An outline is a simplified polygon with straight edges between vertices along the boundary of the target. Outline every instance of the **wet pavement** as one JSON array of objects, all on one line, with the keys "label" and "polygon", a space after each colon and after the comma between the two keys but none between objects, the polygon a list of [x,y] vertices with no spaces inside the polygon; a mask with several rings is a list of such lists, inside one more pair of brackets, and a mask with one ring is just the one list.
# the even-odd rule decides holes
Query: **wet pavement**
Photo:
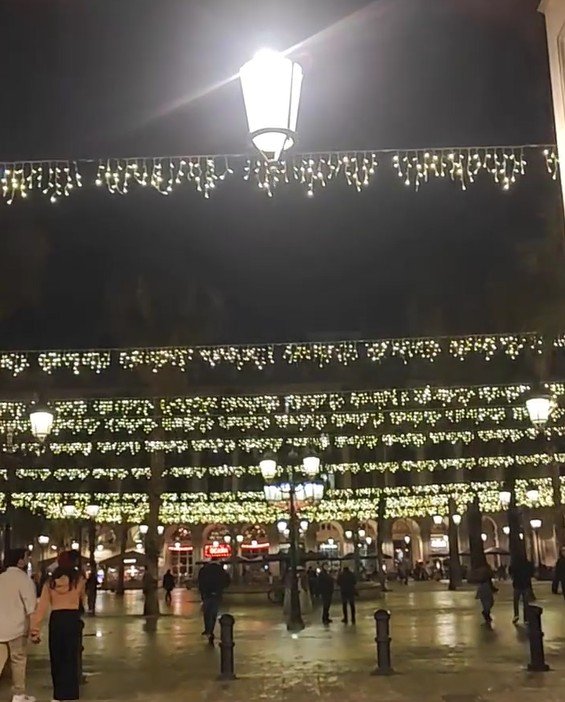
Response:
[{"label": "wet pavement", "polygon": [[[371,700],[403,702],[407,700],[453,702],[540,702],[562,702],[565,698],[565,602],[561,596],[552,595],[548,583],[537,584],[538,603],[545,608],[543,620],[547,661],[553,669],[548,673],[528,673],[525,668],[530,656],[525,628],[512,626],[511,587],[503,583],[496,601],[492,630],[483,625],[472,588],[451,593],[442,584],[412,583],[406,587],[396,585],[383,601],[360,603],[356,627],[342,625],[339,605],[333,605],[333,623],[328,629],[319,622],[319,611],[309,616],[308,626],[301,634],[288,634],[277,605],[230,607],[236,621],[235,636],[236,682],[219,683],[219,649],[209,647],[201,634],[202,626],[198,602],[185,591],[176,590],[172,607],[152,625],[139,615],[143,604],[139,593],[129,592],[122,601],[107,592],[99,596],[100,616],[85,619],[85,670],[89,679],[83,690],[84,699],[150,702],[165,697],[175,701],[222,700],[253,702],[269,699],[298,702],[319,698],[339,702]],[[375,664],[375,610],[382,602],[391,613],[392,656],[395,676],[376,677],[369,675]],[[29,663],[29,691],[41,700],[51,699],[50,677],[46,644],[33,648]],[[8,688],[3,680],[0,695],[8,699]]]}]

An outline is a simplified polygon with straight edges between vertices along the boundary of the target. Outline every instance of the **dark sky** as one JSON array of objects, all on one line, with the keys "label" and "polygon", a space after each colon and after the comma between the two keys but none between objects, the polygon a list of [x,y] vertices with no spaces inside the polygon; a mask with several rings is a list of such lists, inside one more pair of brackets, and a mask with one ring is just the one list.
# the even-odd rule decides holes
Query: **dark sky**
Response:
[{"label": "dark sky", "polygon": [[[417,194],[401,185],[384,165],[372,186],[361,194],[336,186],[310,201],[298,188],[278,192],[272,202],[246,184],[228,183],[207,202],[185,187],[167,199],[145,191],[121,198],[90,188],[54,206],[35,200],[0,206],[0,346],[5,348],[251,341],[506,330],[531,320],[516,313],[514,302],[529,284],[524,277],[524,250],[538,269],[554,222],[548,212],[559,214],[559,187],[544,175],[540,160],[512,193],[502,193],[488,181],[463,194],[451,183],[435,183]],[[554,142],[543,16],[536,12],[537,0],[283,0],[3,0],[0,9],[0,35],[4,58],[0,70],[0,159],[240,152],[247,148],[245,114],[237,80],[216,88],[262,45],[283,49],[293,44],[306,72],[299,121],[300,150],[538,143]],[[534,304],[542,308],[547,290],[540,290]]]}]

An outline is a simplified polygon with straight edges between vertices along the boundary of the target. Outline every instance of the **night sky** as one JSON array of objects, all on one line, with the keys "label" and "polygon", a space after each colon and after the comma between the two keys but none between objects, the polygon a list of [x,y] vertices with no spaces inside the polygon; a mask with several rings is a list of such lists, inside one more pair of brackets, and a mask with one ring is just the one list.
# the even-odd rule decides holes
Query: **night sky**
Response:
[{"label": "night sky", "polygon": [[[340,185],[308,200],[299,188],[281,189],[271,201],[248,184],[231,181],[206,201],[185,186],[167,198],[144,190],[121,198],[90,187],[54,206],[34,198],[0,207],[0,346],[4,348],[84,347],[147,344],[237,342],[414,335],[533,329],[559,299],[562,262],[559,186],[545,175],[541,158],[512,192],[504,193],[488,180],[463,193],[450,182],[435,182],[417,193],[403,186],[384,163],[372,185],[361,194]],[[0,35],[4,56],[0,69],[0,160],[241,152],[247,150],[245,114],[238,81],[225,82],[260,46],[293,47],[306,70],[299,119],[299,151],[464,145],[553,143],[554,136],[543,16],[536,12],[537,0],[281,0],[3,0],[0,10]]]}]

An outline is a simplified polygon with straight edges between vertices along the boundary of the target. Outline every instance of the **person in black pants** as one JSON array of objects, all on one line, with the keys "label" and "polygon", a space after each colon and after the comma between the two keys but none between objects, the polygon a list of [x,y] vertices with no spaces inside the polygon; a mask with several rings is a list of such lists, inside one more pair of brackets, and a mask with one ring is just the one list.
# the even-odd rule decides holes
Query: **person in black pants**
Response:
[{"label": "person in black pants", "polygon": [[552,592],[557,595],[559,590],[559,585],[561,585],[562,593],[565,599],[565,547],[561,547],[560,554],[555,566],[554,576],[552,586]]},{"label": "person in black pants", "polygon": [[225,588],[229,586],[230,582],[230,578],[228,574],[218,562],[208,562],[200,570],[198,576],[198,585],[202,601],[202,606],[204,625],[203,636],[207,636],[210,644],[213,645],[215,637],[214,632],[222,595]]},{"label": "person in black pants", "polygon": [[513,589],[513,623],[516,624],[519,620],[519,605],[521,600],[523,604],[523,621],[527,622],[527,611],[528,605],[532,599],[532,578],[534,573],[534,569],[532,563],[526,559],[522,558],[516,562],[511,564],[509,571],[512,579]]},{"label": "person in black pants", "polygon": [[326,564],[324,565],[317,579],[317,589],[322,601],[322,623],[327,625],[331,623],[330,610],[334,589],[334,581],[331,575],[328,573]]},{"label": "person in black pants", "polygon": [[346,565],[339,576],[337,581],[341,592],[341,597],[343,612],[343,617],[342,622],[346,624],[348,623],[348,604],[351,611],[351,623],[355,625],[356,619],[355,599],[356,583],[356,578]]}]

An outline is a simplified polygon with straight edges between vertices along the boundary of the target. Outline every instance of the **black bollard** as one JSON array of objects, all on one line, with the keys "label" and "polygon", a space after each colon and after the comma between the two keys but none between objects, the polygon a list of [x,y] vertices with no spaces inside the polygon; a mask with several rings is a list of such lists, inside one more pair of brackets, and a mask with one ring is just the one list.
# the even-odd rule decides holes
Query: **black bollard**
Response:
[{"label": "black bollard", "polygon": [[374,617],[376,624],[376,636],[375,640],[377,647],[377,665],[371,674],[376,675],[389,675],[394,673],[391,663],[391,654],[390,645],[391,641],[390,634],[390,613],[384,609],[380,609],[375,612]]},{"label": "black bollard", "polygon": [[541,621],[541,616],[543,612],[543,608],[539,606],[530,604],[527,608],[527,617],[530,648],[530,662],[527,667],[529,671],[536,672],[545,672],[550,670],[550,666],[546,664],[545,659],[543,643],[543,639],[544,635],[542,630]]},{"label": "black bollard", "polygon": [[221,631],[220,650],[220,680],[232,680],[236,679],[234,668],[234,647],[233,630],[235,621],[233,616],[225,613],[219,619]]}]

